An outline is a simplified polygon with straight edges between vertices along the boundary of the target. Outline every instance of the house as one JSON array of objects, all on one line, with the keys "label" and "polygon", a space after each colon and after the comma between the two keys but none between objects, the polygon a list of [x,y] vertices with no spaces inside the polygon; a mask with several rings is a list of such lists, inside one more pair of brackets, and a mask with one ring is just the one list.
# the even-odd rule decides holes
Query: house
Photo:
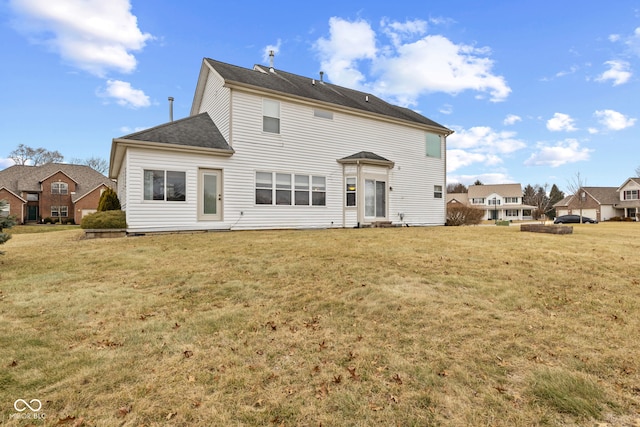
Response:
[{"label": "house", "polygon": [[444,195],[446,186],[445,169],[446,138],[452,131],[412,110],[392,105],[373,95],[324,82],[322,72],[317,80],[261,65],[245,68],[206,58],[202,63],[189,117],[112,140],[109,177],[117,180],[119,198],[131,233],[190,230],[357,227],[381,225],[444,225],[446,217]]},{"label": "house", "polygon": [[14,215],[19,223],[39,222],[48,217],[56,221],[60,219],[64,222],[80,223],[83,216],[96,211],[100,196],[106,187],[115,188],[115,183],[102,174],[88,166],[71,164],[54,163],[36,166],[22,165],[14,165],[0,171],[0,199],[7,201],[8,206],[3,214]]},{"label": "house", "polygon": [[615,217],[622,218],[632,218],[636,221],[639,217],[640,211],[640,178],[629,178],[619,187],[581,187],[576,193],[576,195],[570,195],[555,204],[557,216],[582,213],[582,215],[600,221],[605,221]]},{"label": "house", "polygon": [[532,219],[532,214],[536,207],[534,206],[523,204],[523,193],[521,184],[514,184],[474,185],[468,186],[468,193],[453,193],[447,194],[447,203],[450,207],[453,204],[461,204],[480,209],[485,210],[484,220],[528,220]]}]

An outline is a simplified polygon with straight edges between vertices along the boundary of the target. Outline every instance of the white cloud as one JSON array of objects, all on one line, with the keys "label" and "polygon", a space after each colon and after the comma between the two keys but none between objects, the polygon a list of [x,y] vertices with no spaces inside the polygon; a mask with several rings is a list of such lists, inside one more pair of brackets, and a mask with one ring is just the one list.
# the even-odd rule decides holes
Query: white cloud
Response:
[{"label": "white cloud", "polygon": [[354,22],[349,22],[333,16],[329,21],[330,35],[328,39],[322,38],[318,39],[314,46],[320,56],[322,69],[333,82],[337,84],[354,88],[361,88],[365,81],[365,76],[357,69],[358,61],[366,59],[374,59],[376,55],[376,35],[367,22],[361,20]]},{"label": "white cloud", "polygon": [[516,133],[504,131],[499,132],[495,131],[489,127],[473,127],[467,130],[460,128],[455,128],[455,133],[447,138],[447,166],[448,172],[452,172],[462,167],[468,166],[475,163],[480,163],[490,166],[502,163],[502,156],[510,154],[527,146],[524,142],[515,138]]},{"label": "white cloud", "polygon": [[14,165],[16,163],[12,160],[14,159],[10,159],[0,158],[0,170],[1,170]]},{"label": "white cloud", "polygon": [[580,147],[580,143],[574,139],[566,139],[552,146],[542,143],[537,144],[537,151],[530,156],[524,163],[527,166],[545,166],[558,167],[567,163],[574,163],[580,161],[585,161],[589,159],[590,154],[593,150],[586,148]]},{"label": "white cloud", "polygon": [[555,113],[553,118],[548,120],[546,126],[548,130],[553,131],[566,131],[568,132],[577,130],[574,124],[574,119],[568,115],[563,113]]},{"label": "white cloud", "polygon": [[139,30],[136,16],[131,14],[131,5],[129,0],[66,0],[62,1],[42,0],[10,0],[10,4],[16,15],[14,26],[29,37],[33,41],[47,46],[72,65],[97,76],[104,77],[109,70],[127,73],[134,71],[137,64],[136,58],[131,52],[141,51],[152,36]]},{"label": "white cloud", "polygon": [[613,87],[628,82],[632,75],[633,74],[629,71],[630,65],[628,62],[620,60],[611,60],[605,62],[605,65],[609,66],[610,68],[599,76],[596,80],[600,82],[613,81]]},{"label": "white cloud", "polygon": [[[488,58],[490,49],[455,43],[441,35],[424,35],[428,25],[423,21],[394,22],[383,20],[381,33],[378,35],[366,21],[360,20],[352,22],[334,16],[329,22],[329,38],[321,38],[313,45],[319,54],[323,69],[333,83],[362,90],[369,90],[404,106],[415,105],[418,97],[426,93],[442,92],[454,95],[469,90],[475,91],[482,95],[488,94],[492,102],[504,101],[511,91],[504,78],[492,73],[494,62]],[[369,82],[359,67],[362,60],[369,61],[371,72],[375,79]],[[379,43],[378,36],[386,36],[390,40],[389,44]]]},{"label": "white cloud", "polygon": [[472,175],[450,175],[446,178],[448,182],[458,182],[462,183],[467,186],[472,185],[478,180],[486,185],[493,184],[501,184],[513,182],[513,180],[508,174],[502,173],[486,173],[488,174]]},{"label": "white cloud", "polygon": [[509,114],[504,120],[504,125],[512,125],[518,122],[522,121],[522,118],[519,116],[513,114]]},{"label": "white cloud", "polygon": [[635,118],[630,118],[614,110],[607,109],[605,110],[598,110],[593,114],[598,118],[600,123],[604,125],[608,130],[621,130],[630,127],[634,125],[637,119]]},{"label": "white cloud", "polygon": [[453,113],[453,106],[449,104],[444,104],[441,108],[440,106],[439,112],[446,115],[449,115]]},{"label": "white cloud", "polygon": [[98,95],[104,98],[114,98],[119,105],[133,108],[148,107],[150,103],[149,97],[141,90],[132,88],[130,83],[118,80],[108,80],[106,89],[98,92]]}]

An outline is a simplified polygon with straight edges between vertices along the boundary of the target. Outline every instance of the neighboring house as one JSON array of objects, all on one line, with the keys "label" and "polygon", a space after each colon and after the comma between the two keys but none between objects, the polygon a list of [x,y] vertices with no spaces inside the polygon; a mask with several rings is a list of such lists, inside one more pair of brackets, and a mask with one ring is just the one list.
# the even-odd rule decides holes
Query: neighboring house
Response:
[{"label": "neighboring house", "polygon": [[532,219],[532,213],[537,207],[523,204],[523,193],[521,184],[497,184],[493,185],[469,185],[467,193],[457,193],[447,194],[447,204],[450,205],[459,203],[472,207],[485,210],[483,220],[528,220]]},{"label": "neighboring house", "polygon": [[118,192],[131,234],[155,231],[353,227],[381,224],[410,225],[443,225],[446,220],[445,191],[446,185],[445,170],[446,138],[452,131],[411,110],[392,105],[373,95],[327,83],[320,79],[304,77],[261,65],[248,69],[204,58],[200,71],[190,117],[115,139],[112,143],[109,177],[117,179]]},{"label": "neighboring house", "polygon": [[39,166],[15,165],[0,171],[0,199],[7,200],[9,207],[5,213],[15,216],[19,223],[39,222],[48,217],[56,221],[60,219],[64,222],[72,220],[76,223],[80,223],[83,215],[96,211],[100,196],[107,187],[115,188],[115,183],[89,166],[57,163],[51,163]]},{"label": "neighboring house", "polygon": [[605,221],[615,217],[638,219],[640,212],[640,178],[629,178],[619,187],[581,187],[576,193],[576,195],[570,195],[555,204],[556,212],[557,216],[571,214],[575,214],[579,215],[582,209],[582,215],[600,221]]}]

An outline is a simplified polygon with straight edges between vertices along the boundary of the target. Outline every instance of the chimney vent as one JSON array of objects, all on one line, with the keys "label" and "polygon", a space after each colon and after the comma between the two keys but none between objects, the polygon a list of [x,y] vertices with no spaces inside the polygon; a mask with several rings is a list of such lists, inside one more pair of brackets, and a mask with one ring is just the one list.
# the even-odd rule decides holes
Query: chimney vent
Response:
[{"label": "chimney vent", "polygon": [[320,82],[324,82],[323,81],[324,72],[322,71],[320,71]]},{"label": "chimney vent", "polygon": [[275,55],[274,50],[270,50],[269,52],[270,64],[270,71],[274,72],[274,57]]},{"label": "chimney vent", "polygon": [[365,101],[368,102],[369,102],[369,97],[367,94],[365,97]]},{"label": "chimney vent", "polygon": [[168,96],[169,106],[170,120],[172,123],[173,119],[173,104],[174,98],[170,96],[169,98]]}]

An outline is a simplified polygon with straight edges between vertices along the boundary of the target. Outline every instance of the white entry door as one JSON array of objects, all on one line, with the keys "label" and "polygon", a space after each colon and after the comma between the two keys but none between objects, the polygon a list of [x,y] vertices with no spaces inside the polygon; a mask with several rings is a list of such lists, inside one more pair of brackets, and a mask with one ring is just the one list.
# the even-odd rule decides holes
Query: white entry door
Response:
[{"label": "white entry door", "polygon": [[198,217],[201,220],[222,220],[222,171],[211,169],[200,169],[199,174]]}]

